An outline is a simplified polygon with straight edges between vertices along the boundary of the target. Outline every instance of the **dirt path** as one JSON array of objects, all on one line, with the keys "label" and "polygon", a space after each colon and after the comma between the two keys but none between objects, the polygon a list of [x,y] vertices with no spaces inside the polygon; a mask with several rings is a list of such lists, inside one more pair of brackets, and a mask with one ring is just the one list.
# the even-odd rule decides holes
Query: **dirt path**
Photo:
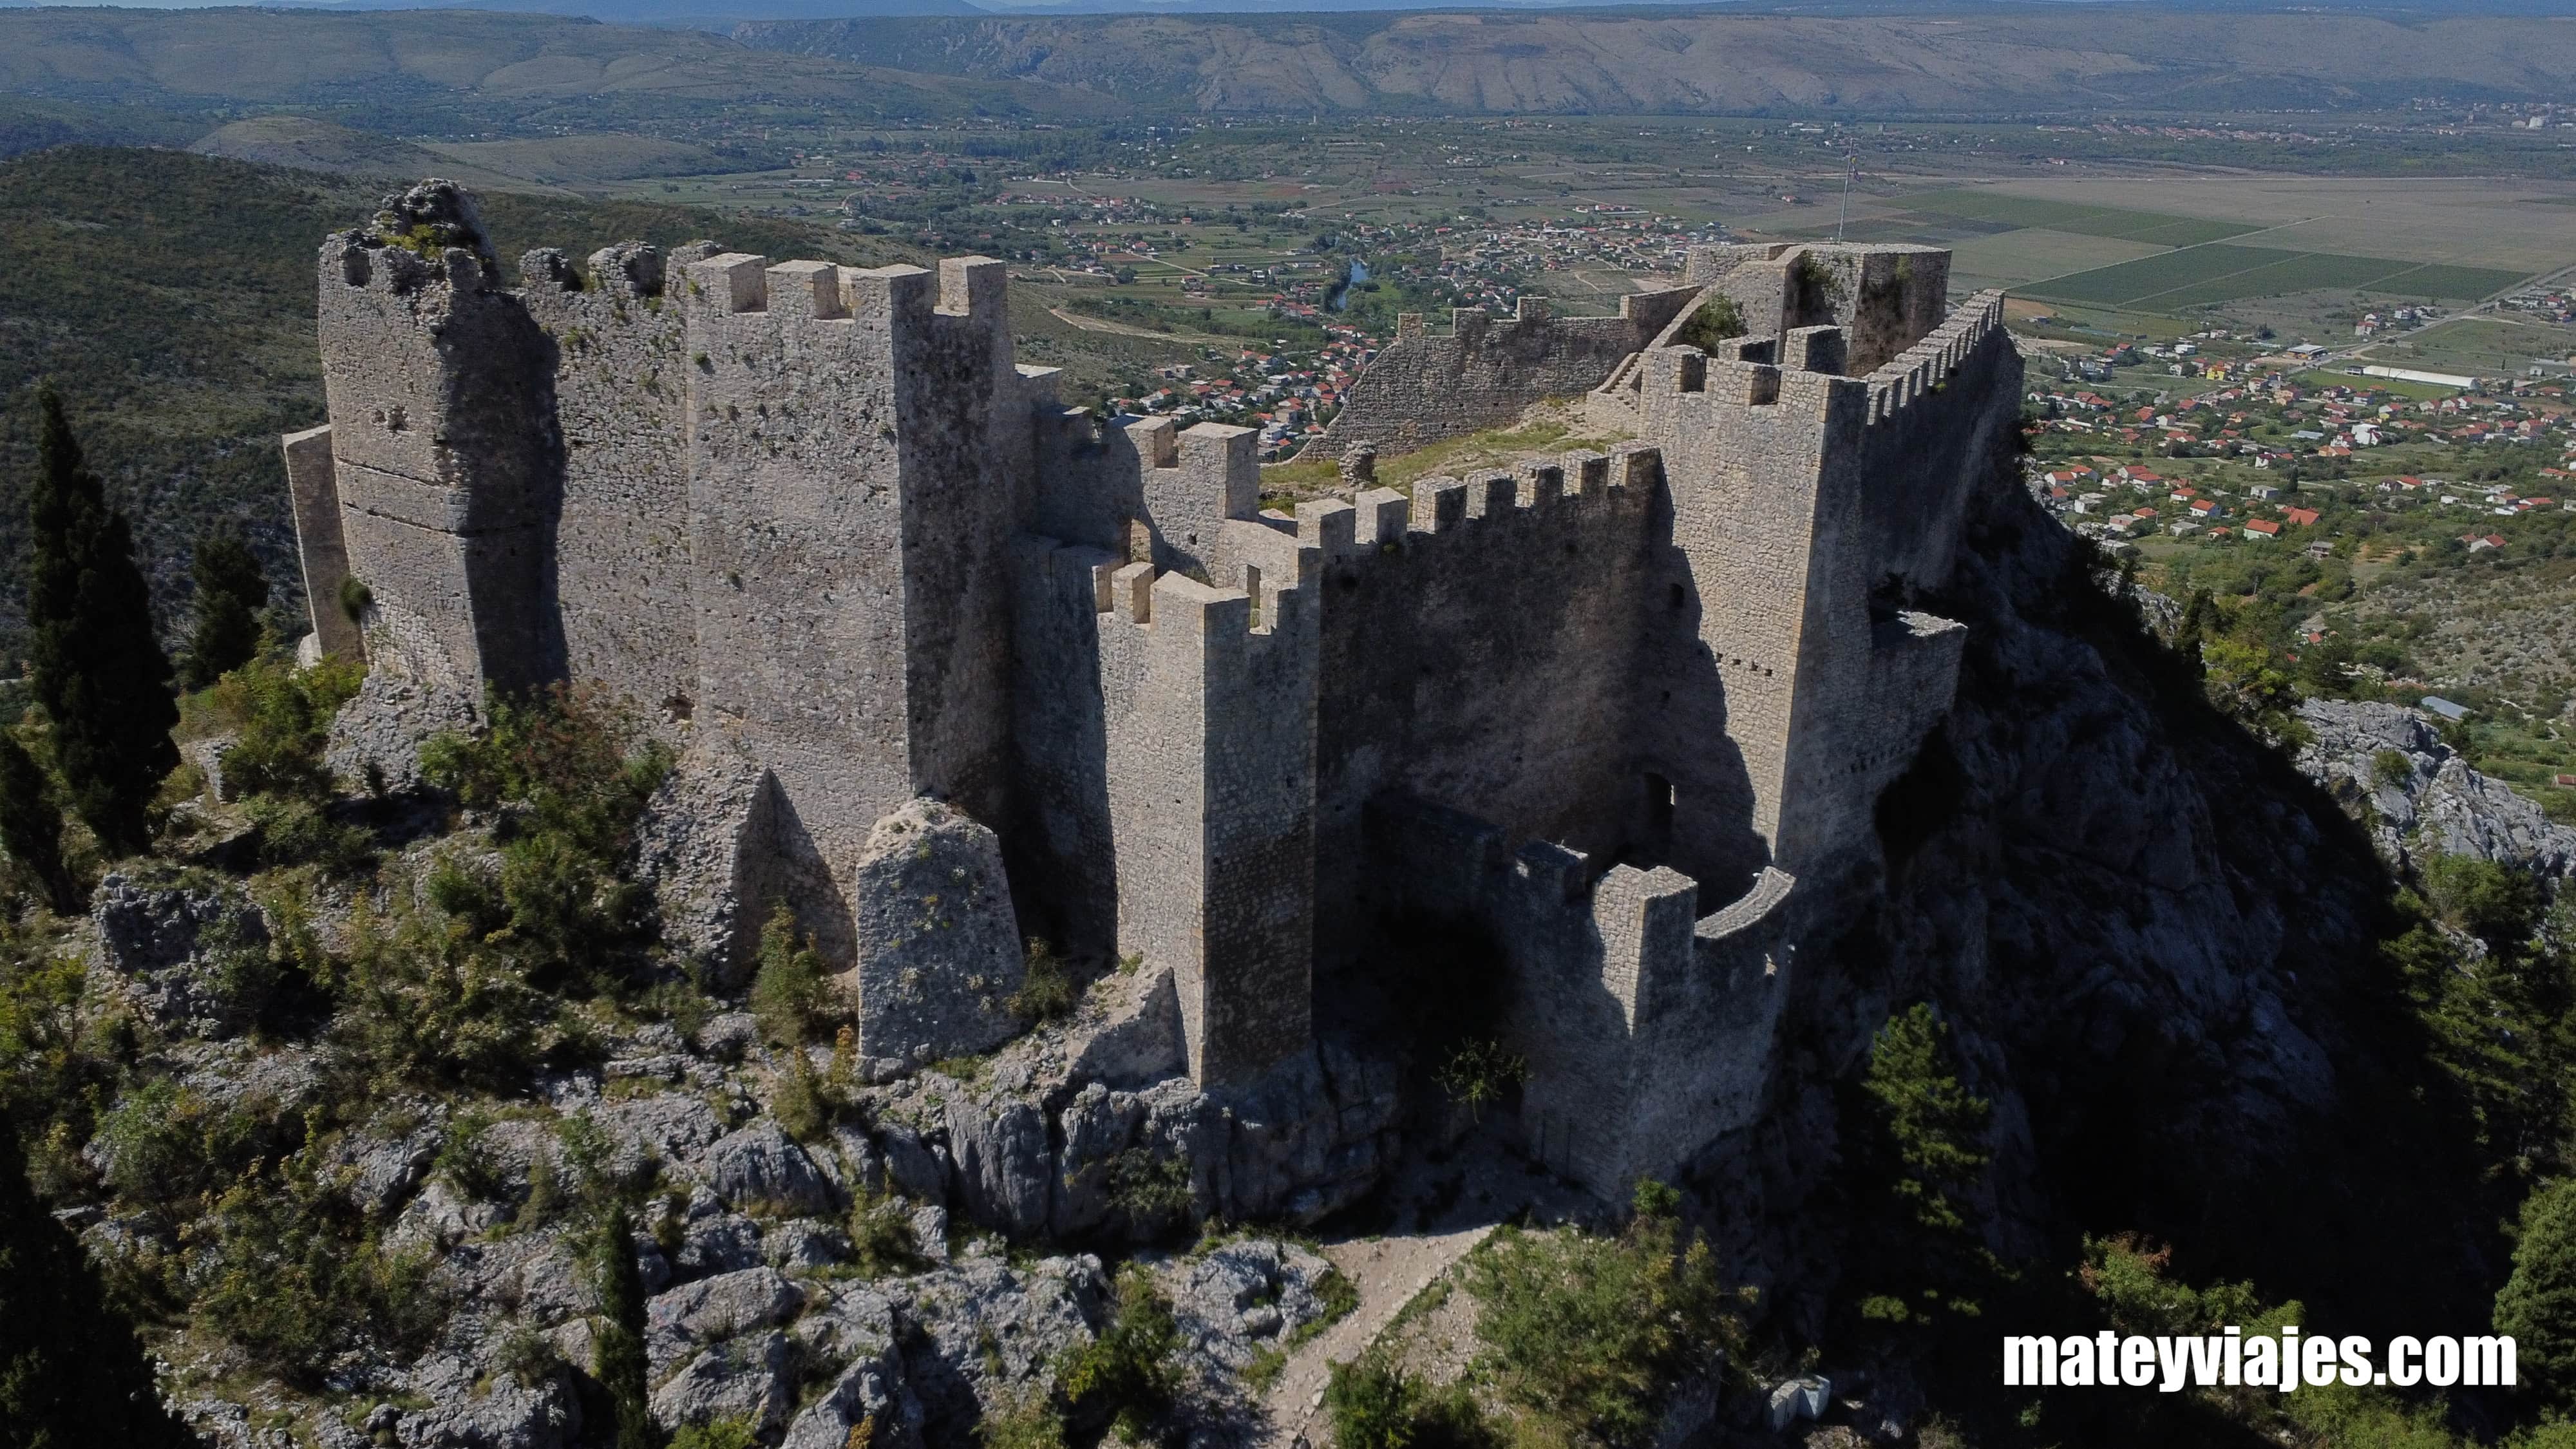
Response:
[{"label": "dirt path", "polygon": [[1403,1307],[1493,1231],[1488,1224],[1447,1233],[1357,1239],[1326,1246],[1324,1254],[1359,1292],[1359,1307],[1291,1356],[1263,1400],[1267,1427],[1261,1441],[1262,1449],[1286,1449],[1302,1438],[1311,1438],[1321,1415],[1320,1400],[1332,1363],[1352,1361],[1386,1329]]},{"label": "dirt path", "polygon": [[1191,331],[1164,332],[1077,313],[1067,308],[1056,307],[1048,309],[1050,315],[1080,330],[1128,336],[1175,344],[1216,344],[1232,346],[1241,345],[1243,339]]}]

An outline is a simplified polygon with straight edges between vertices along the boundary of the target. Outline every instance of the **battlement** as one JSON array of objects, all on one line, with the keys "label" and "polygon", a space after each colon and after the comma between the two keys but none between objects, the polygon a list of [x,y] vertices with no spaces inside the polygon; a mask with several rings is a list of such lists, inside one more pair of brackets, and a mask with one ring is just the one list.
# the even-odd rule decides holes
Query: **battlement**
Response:
[{"label": "battlement", "polygon": [[2003,292],[1991,289],[1978,295],[1959,308],[1937,328],[1868,375],[1870,424],[1884,423],[1923,396],[1939,388],[1966,363],[1987,338],[2003,329]]},{"label": "battlement", "polygon": [[941,260],[937,274],[908,264],[859,269],[811,259],[774,263],[756,254],[724,253],[688,264],[689,292],[706,310],[719,315],[762,313],[801,320],[854,322],[872,318],[938,316],[971,317],[992,325],[1005,323],[1007,266],[999,260],[973,256]]}]

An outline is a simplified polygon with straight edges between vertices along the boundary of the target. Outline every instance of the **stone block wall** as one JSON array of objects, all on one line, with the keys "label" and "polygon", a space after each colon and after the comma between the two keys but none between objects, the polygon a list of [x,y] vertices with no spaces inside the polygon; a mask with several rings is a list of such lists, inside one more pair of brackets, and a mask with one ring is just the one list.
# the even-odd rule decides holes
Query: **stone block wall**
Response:
[{"label": "stone block wall", "polygon": [[344,604],[342,590],[349,571],[343,524],[332,455],[331,426],[327,425],[283,436],[282,445],[309,619],[320,652],[348,661],[365,662],[363,636]]},{"label": "stone block wall", "polygon": [[937,275],[911,266],[858,270],[725,253],[687,266],[689,550],[702,720],[770,764],[786,803],[781,827],[790,853],[810,853],[834,878],[855,858],[875,820],[916,794],[951,799],[983,819],[1008,813],[1011,601],[1009,537],[1028,496],[1030,382],[1011,365],[998,262],[956,258]]},{"label": "stone block wall", "polygon": [[1470,814],[1401,795],[1386,795],[1367,811],[1368,901],[1379,911],[1469,927],[1500,950],[1498,992],[1509,1047],[1529,1065],[1515,1114],[1516,1129],[1533,1156],[1613,1200],[1624,1198],[1640,1175],[1667,1175],[1717,1137],[1755,1120],[1769,1080],[1779,1008],[1787,992],[1790,876],[1765,869],[1742,896],[1695,921],[1700,884],[1673,869],[1614,865],[1602,873],[1593,857],[1544,839],[1524,840]]},{"label": "stone block wall", "polygon": [[[1866,374],[1931,331],[1941,320],[1946,304],[1950,254],[1946,249],[1908,244],[1772,243],[1693,248],[1685,260],[1684,281],[1734,301],[1748,337],[1775,337],[1803,327],[1830,326],[1841,329],[1849,349],[1848,371]],[[1658,344],[1671,344],[1678,320],[1654,339]],[[1696,300],[1677,317],[1696,309]]]},{"label": "stone block wall", "polygon": [[333,485],[339,501],[346,565],[375,595],[368,650],[375,666],[429,688],[478,699],[486,682],[514,688],[560,675],[563,652],[555,617],[537,604],[549,596],[562,445],[553,410],[554,347],[513,295],[498,289],[491,259],[468,247],[450,247],[432,260],[363,232],[330,237],[320,256],[319,332],[330,417]]},{"label": "stone block wall", "polygon": [[683,310],[666,286],[678,270],[715,250],[701,243],[666,258],[657,248],[629,242],[592,253],[584,276],[559,250],[532,251],[521,260],[522,300],[556,344],[555,401],[564,443],[561,508],[555,537],[554,606],[562,621],[567,671],[574,678],[600,681],[640,706],[646,720],[667,732],[694,714],[699,666],[689,530],[687,402],[691,364]]},{"label": "stone block wall", "polygon": [[1313,955],[1316,627],[1296,577],[1264,579],[1257,628],[1250,594],[1218,589],[1139,563],[1097,567],[1109,608],[1097,618],[1108,834],[1114,861],[1118,948],[1174,971],[1191,1074],[1203,1084],[1235,1085],[1301,1049],[1311,1037]]},{"label": "stone block wall", "polygon": [[1309,442],[1298,457],[1337,457],[1348,441],[1365,440],[1388,452],[1409,451],[1439,440],[1509,423],[1532,403],[1548,397],[1579,396],[1596,387],[1624,360],[1662,331],[1696,289],[1672,289],[1623,297],[1618,317],[1558,318],[1539,299],[1523,298],[1511,319],[1494,319],[1480,309],[1457,309],[1448,336],[1432,336],[1411,316],[1395,341],[1383,348],[1349,389],[1342,408],[1321,437]]},{"label": "stone block wall", "polygon": [[1322,634],[1318,726],[1319,889],[1327,900],[1357,895],[1364,804],[1388,789],[1473,811],[1510,829],[1614,856],[1649,850],[1643,760],[1636,741],[1641,655],[1673,559],[1659,527],[1662,509],[1658,454],[1632,448],[1614,456],[1580,453],[1526,460],[1510,471],[1416,481],[1410,501],[1388,489],[1361,493],[1356,504],[1316,503],[1300,507],[1301,544],[1318,552]]}]

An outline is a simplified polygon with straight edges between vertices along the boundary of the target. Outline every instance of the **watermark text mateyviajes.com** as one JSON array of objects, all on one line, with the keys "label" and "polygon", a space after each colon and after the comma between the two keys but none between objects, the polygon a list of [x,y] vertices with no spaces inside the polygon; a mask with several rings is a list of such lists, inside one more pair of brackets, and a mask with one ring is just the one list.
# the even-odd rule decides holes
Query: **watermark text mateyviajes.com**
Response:
[{"label": "watermark text mateyviajes.com", "polygon": [[2380,1355],[2367,1337],[2302,1335],[2296,1325],[2250,1335],[2231,1325],[2218,1334],[2191,1336],[2123,1336],[2107,1330],[2089,1336],[2006,1336],[2003,1340],[2003,1383],[2021,1387],[2154,1387],[2169,1394],[2190,1387],[2272,1387],[2285,1394],[2303,1386],[2350,1385],[2502,1387],[2516,1383],[2516,1346],[2512,1336],[2393,1337]]}]

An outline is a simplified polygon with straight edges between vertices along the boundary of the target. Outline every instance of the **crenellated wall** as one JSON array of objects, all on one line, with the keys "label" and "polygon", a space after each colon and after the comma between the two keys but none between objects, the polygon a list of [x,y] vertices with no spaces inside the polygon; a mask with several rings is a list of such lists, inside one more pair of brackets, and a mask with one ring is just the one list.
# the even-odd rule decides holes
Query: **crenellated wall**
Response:
[{"label": "crenellated wall", "polygon": [[1242,590],[1221,590],[1141,562],[1100,569],[1094,584],[1109,595],[1098,625],[1110,841],[1115,863],[1118,948],[1174,968],[1191,1074],[1204,1084],[1245,1082],[1311,1039],[1314,876],[1316,630],[1308,595],[1294,577],[1262,579],[1257,597]]},{"label": "crenellated wall", "polygon": [[1792,876],[1766,868],[1741,896],[1698,920],[1699,883],[1672,868],[1611,865],[1544,839],[1526,839],[1463,811],[1393,793],[1374,800],[1367,813],[1368,901],[1376,911],[1468,929],[1498,949],[1502,974],[1495,983],[1508,1047],[1528,1065],[1514,1119],[1531,1155],[1615,1201],[1641,1176],[1667,1172],[1713,1140],[1756,1120],[1769,1082],[1774,1025],[1786,996],[1793,949]]},{"label": "crenellated wall", "polygon": [[[1402,447],[1505,420],[1538,395],[1583,391],[1646,441],[1388,490],[1356,471],[1339,496],[1264,515],[1250,431],[1066,409],[1049,370],[1015,365],[999,261],[871,268],[624,243],[572,264],[536,251],[504,292],[463,193],[432,183],[387,203],[394,224],[331,238],[319,278],[330,425],[287,439],[300,539],[321,642],[401,679],[462,696],[580,677],[626,695],[696,764],[665,794],[707,817],[658,830],[648,851],[679,928],[736,966],[771,898],[784,898],[837,963],[855,956],[852,898],[870,830],[897,809],[964,816],[998,833],[1013,901],[986,921],[988,977],[1012,926],[1078,953],[1137,955],[1174,972],[1189,1071],[1204,1085],[1251,1090],[1312,1043],[1317,972],[1379,970],[1388,913],[1461,924],[1497,944],[1507,1035],[1533,1068],[1515,1121],[1538,1158],[1612,1195],[1758,1115],[1802,920],[1869,869],[1873,805],[1951,704],[1965,631],[1936,614],[1972,491],[1995,481],[2012,445],[2020,367],[1991,295],[1941,319],[1946,253],[1887,247],[1734,248],[1694,255],[1689,287],[1631,297],[1616,320],[1461,314],[1443,339],[1408,320],[1326,439]],[[1691,307],[1724,294],[1751,329],[1706,351],[1672,342]],[[362,639],[333,618],[344,571],[374,591]],[[898,1063],[921,1053],[872,1039],[869,1055]]]},{"label": "crenellated wall", "polygon": [[562,621],[568,674],[601,682],[644,707],[648,720],[675,724],[692,716],[700,686],[689,530],[687,415],[689,352],[683,309],[665,294],[668,273],[713,251],[706,243],[667,257],[653,247],[628,242],[591,254],[586,277],[558,250],[531,251],[521,260],[521,296],[530,314],[556,343],[555,402],[564,442],[554,603]]},{"label": "crenellated wall", "polygon": [[1328,898],[1356,895],[1363,807],[1390,789],[1469,810],[1523,833],[1610,855],[1658,855],[1635,726],[1645,638],[1671,610],[1654,596],[1668,547],[1660,532],[1661,459],[1648,448],[1527,460],[1513,470],[1416,481],[1410,500],[1387,489],[1361,492],[1356,503],[1320,502],[1300,506],[1298,542],[1320,553],[1321,673],[1318,725],[1319,887]]}]

